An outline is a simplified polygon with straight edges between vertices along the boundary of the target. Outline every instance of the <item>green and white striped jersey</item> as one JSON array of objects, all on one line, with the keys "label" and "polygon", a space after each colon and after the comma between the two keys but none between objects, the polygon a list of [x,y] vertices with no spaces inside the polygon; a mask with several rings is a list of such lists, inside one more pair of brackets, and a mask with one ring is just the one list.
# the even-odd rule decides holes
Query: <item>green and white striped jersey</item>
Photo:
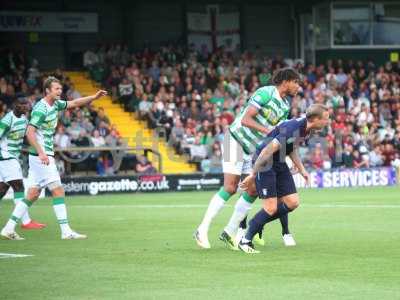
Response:
[{"label": "green and white striped jersey", "polygon": [[243,117],[250,106],[254,106],[258,109],[258,113],[255,117],[255,121],[266,128],[271,129],[282,121],[287,119],[290,111],[290,104],[286,99],[282,99],[279,92],[275,86],[265,86],[256,90],[242,110],[241,112],[230,126],[229,129],[231,133],[238,143],[242,146],[245,153],[250,154],[254,153],[258,145],[266,135],[254,129],[246,127],[241,124]]},{"label": "green and white striped jersey", "polygon": [[[41,99],[41,100],[37,102],[33,108],[29,124],[33,126],[37,129],[36,134],[37,141],[43,149],[47,155],[54,156],[54,136],[58,121],[58,112],[65,110],[67,106],[67,102],[62,100],[56,100],[52,106],[49,105],[45,99]],[[30,146],[29,154],[37,155],[37,150]]]},{"label": "green and white striped jersey", "polygon": [[4,116],[0,121],[0,160],[13,159],[13,158],[18,159],[20,155],[23,142],[28,122],[24,114],[18,117],[11,111]]}]

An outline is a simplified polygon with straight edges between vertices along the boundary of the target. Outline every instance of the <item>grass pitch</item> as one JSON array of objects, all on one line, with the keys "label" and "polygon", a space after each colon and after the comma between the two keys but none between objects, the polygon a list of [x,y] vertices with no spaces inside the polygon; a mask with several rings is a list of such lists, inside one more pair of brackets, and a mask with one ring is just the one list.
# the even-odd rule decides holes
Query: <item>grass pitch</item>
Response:
[{"label": "grass pitch", "polygon": [[[266,247],[257,247],[263,253],[251,256],[228,250],[217,238],[231,214],[236,198],[229,201],[227,206],[217,218],[210,231],[211,250],[199,249],[192,238],[192,234],[202,217],[213,192],[208,192],[109,195],[92,197],[67,197],[69,217],[72,228],[89,236],[89,240],[77,241],[61,241],[58,227],[49,199],[42,199],[31,208],[31,215],[34,219],[48,223],[48,227],[41,231],[18,231],[25,237],[25,241],[0,241],[0,253],[34,255],[29,257],[0,259],[0,299],[226,299],[400,299],[400,187],[388,188],[301,190],[301,207],[289,216],[290,227],[299,245],[293,248],[285,248],[280,237],[280,225],[277,221],[265,227]],[[0,225],[4,224],[12,209],[12,201],[3,201],[0,206]],[[251,214],[258,210],[260,203],[256,201]]]}]

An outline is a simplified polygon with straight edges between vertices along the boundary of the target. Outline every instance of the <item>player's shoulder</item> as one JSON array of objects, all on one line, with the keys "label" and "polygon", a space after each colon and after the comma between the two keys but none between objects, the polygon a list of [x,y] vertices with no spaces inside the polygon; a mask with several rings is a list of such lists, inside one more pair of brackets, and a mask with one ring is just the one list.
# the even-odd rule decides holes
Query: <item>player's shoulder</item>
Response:
[{"label": "player's shoulder", "polygon": [[14,114],[13,111],[10,111],[5,114],[4,115],[2,118],[3,119],[8,118],[6,119],[11,118],[13,118]]},{"label": "player's shoulder", "polygon": [[274,98],[277,92],[277,90],[275,86],[265,86],[260,88],[255,91],[252,97],[252,99],[260,103],[267,102],[273,98]]},{"label": "player's shoulder", "polygon": [[2,123],[11,123],[14,117],[14,115],[12,111],[10,111],[4,115],[1,119]]},{"label": "player's shoulder", "polygon": [[293,118],[291,119],[282,121],[278,126],[281,128],[296,128],[301,127],[304,122],[306,118]]},{"label": "player's shoulder", "polygon": [[42,99],[38,101],[34,104],[32,111],[33,112],[39,111],[40,112],[46,113],[47,111],[47,105],[45,101],[43,100],[45,99]]}]

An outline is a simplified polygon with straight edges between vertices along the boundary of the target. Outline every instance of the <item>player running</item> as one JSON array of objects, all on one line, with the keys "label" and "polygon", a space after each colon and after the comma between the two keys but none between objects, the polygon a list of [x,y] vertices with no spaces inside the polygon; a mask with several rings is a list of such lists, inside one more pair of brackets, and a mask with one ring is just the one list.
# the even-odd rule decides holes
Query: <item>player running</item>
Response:
[{"label": "player running", "polygon": [[[223,162],[224,184],[211,200],[204,217],[201,223],[195,232],[194,237],[198,245],[203,248],[210,248],[210,244],[208,238],[208,232],[211,222],[221,210],[226,202],[236,193],[240,179],[242,174],[249,174],[251,171],[251,154],[255,152],[256,147],[269,132],[280,122],[287,119],[290,109],[290,104],[285,97],[295,95],[299,88],[300,75],[293,69],[287,68],[276,71],[272,80],[275,86],[267,86],[258,89],[250,98],[240,114],[230,126],[225,135],[222,148],[223,156]],[[234,212],[220,239],[227,243],[233,249],[235,249],[234,237],[238,230],[239,224],[247,216],[252,204],[258,196],[255,192],[254,194],[243,192],[236,204]],[[285,233],[289,233],[287,216],[282,216],[282,223]]]},{"label": "player running", "polygon": [[[24,98],[22,98],[17,100],[12,111],[6,114],[0,121],[0,200],[4,197],[11,186],[14,192],[14,203],[16,204],[24,198],[24,190],[22,170],[19,160],[26,130],[28,122],[26,116],[29,109],[29,102]],[[46,225],[31,220],[28,211],[21,217],[21,228],[26,229],[40,229],[45,227]]]},{"label": "player running", "polygon": [[301,161],[296,148],[302,140],[306,139],[312,131],[320,130],[329,124],[329,112],[326,106],[319,104],[313,104],[307,110],[305,118],[293,119],[282,123],[270,133],[264,141],[257,149],[255,156],[255,162],[251,174],[242,181],[241,188],[248,191],[256,189],[258,195],[263,201],[263,208],[250,220],[248,230],[238,245],[241,250],[247,253],[259,253],[259,251],[255,250],[252,242],[254,235],[260,231],[266,224],[278,218],[282,215],[285,215],[297,208],[299,204],[299,197],[297,193],[293,177],[285,160],[288,154],[293,163],[308,184],[309,182],[309,175]]},{"label": "player running", "polygon": [[49,76],[44,83],[44,87],[45,97],[38,101],[34,107],[31,116],[26,135],[29,143],[31,147],[29,151],[29,176],[34,185],[28,189],[27,198],[18,202],[11,216],[6,225],[0,233],[3,237],[14,240],[23,240],[15,231],[16,224],[25,213],[30,206],[37,200],[41,190],[44,188],[49,188],[53,198],[53,208],[61,229],[61,239],[85,239],[86,235],[80,234],[72,230],[68,223],[67,212],[64,200],[65,194],[56,165],[54,158],[54,137],[58,119],[58,112],[87,105],[93,101],[107,94],[106,91],[100,90],[94,95],[73,100],[68,102],[59,99],[62,93],[62,84],[57,78]]}]

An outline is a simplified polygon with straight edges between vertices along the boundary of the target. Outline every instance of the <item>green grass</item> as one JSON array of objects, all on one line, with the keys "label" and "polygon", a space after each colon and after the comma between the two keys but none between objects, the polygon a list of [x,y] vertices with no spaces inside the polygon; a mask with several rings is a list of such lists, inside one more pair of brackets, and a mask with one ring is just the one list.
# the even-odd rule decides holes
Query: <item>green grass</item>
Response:
[{"label": "green grass", "polygon": [[[230,216],[235,201],[231,200],[229,204],[217,218],[210,232],[211,250],[198,249],[191,235],[202,218],[212,192],[150,194],[130,194],[89,197],[71,197],[67,199],[71,226],[78,231],[89,235],[89,239],[82,241],[61,241],[59,231],[49,200],[43,199],[32,207],[31,214],[37,220],[47,222],[49,226],[41,231],[20,232],[27,240],[19,242],[0,240],[0,252],[35,255],[27,258],[0,259],[0,299],[217,299],[400,299],[400,188],[384,188],[301,190],[302,206],[289,217],[291,229],[299,246],[285,249],[280,238],[280,225],[278,221],[266,227],[266,246],[261,248],[262,254],[251,256],[227,250],[218,239],[218,235]],[[2,201],[0,208],[0,225],[4,224],[12,209],[11,201]],[[252,213],[261,205],[257,201]]]}]

